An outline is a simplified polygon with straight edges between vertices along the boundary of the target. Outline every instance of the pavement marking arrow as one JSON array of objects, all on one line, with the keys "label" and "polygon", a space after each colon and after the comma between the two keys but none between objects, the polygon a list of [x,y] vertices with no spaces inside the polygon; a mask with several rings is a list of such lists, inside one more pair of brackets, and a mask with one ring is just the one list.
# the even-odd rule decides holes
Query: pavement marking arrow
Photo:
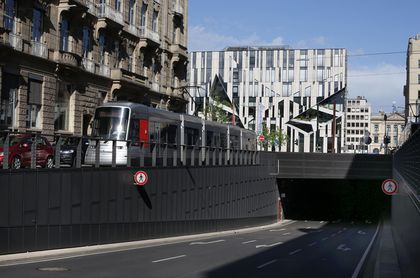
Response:
[{"label": "pavement marking arrow", "polygon": [[349,251],[351,251],[351,248],[346,247],[346,245],[344,244],[340,244],[337,248],[337,250],[340,250],[344,252]]},{"label": "pavement marking arrow", "polygon": [[256,248],[265,248],[272,247],[278,245],[283,244],[283,242],[279,242],[275,243],[268,245],[256,245]]},{"label": "pavement marking arrow", "polygon": [[193,242],[189,244],[191,245],[204,245],[217,243],[226,241],[224,240],[214,240],[216,241],[204,242]]}]

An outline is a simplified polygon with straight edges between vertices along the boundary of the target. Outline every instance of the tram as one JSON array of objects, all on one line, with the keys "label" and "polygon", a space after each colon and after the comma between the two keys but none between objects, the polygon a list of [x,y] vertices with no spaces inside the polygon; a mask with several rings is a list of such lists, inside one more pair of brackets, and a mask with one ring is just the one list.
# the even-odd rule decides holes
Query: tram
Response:
[{"label": "tram", "polygon": [[180,146],[191,149],[200,150],[204,154],[206,149],[235,150],[246,150],[255,151],[257,143],[255,132],[238,127],[204,120],[194,116],[168,111],[130,102],[109,102],[96,108],[92,126],[92,136],[99,139],[90,140],[85,159],[85,164],[95,165],[97,153],[97,148],[99,144],[99,165],[112,165],[112,158],[113,148],[115,152],[115,165],[127,165],[128,143],[130,141],[130,158],[134,166],[142,155],[146,161],[151,159],[153,151],[158,159],[165,157],[173,158],[174,155],[181,159]]}]

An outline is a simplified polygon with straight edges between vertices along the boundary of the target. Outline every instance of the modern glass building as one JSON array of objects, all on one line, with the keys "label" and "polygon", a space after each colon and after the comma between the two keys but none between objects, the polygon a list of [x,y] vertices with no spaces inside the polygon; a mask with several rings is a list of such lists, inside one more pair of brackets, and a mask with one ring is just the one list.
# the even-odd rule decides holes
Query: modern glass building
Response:
[{"label": "modern glass building", "polygon": [[281,146],[271,146],[271,150],[294,152],[342,152],[344,148],[343,124],[347,77],[347,68],[346,49],[291,49],[287,47],[229,47],[221,51],[198,51],[189,53],[188,75],[187,79],[190,87],[190,96],[189,113],[206,117],[207,107],[215,104],[215,98],[223,100],[225,110],[230,116],[234,114],[235,125],[240,125],[253,130],[260,134],[264,126],[269,130],[281,130],[288,135],[287,143]]}]

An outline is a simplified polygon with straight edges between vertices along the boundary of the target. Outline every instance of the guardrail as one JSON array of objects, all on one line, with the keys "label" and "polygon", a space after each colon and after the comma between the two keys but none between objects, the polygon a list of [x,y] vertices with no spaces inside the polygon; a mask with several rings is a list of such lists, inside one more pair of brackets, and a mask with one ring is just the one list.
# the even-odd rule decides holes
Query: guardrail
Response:
[{"label": "guardrail", "polygon": [[[0,131],[0,143],[3,143],[3,157],[2,170],[11,168],[9,161],[10,137],[16,135],[28,135],[32,138],[32,142],[38,142],[39,137],[54,138],[51,144],[54,149],[54,168],[61,168],[65,165],[75,168],[88,167],[93,167],[97,168],[106,166],[101,164],[101,145],[105,142],[108,146],[111,141],[111,162],[106,165],[109,167],[130,167],[134,166],[147,167],[169,167],[192,166],[216,166],[239,165],[256,165],[260,164],[260,155],[258,151],[252,150],[243,150],[217,147],[163,143],[152,141],[132,143],[130,140],[110,140],[99,137],[81,136],[74,136],[59,134],[26,133],[7,131]],[[117,165],[117,145],[119,141],[125,143],[126,151],[126,163],[123,165]],[[70,153],[62,153],[64,144],[67,139],[72,139],[72,148],[70,163],[62,162],[64,155]],[[37,168],[36,162],[37,158],[37,144],[31,144],[30,157],[30,168],[33,169]],[[95,148],[95,156],[94,163],[90,164],[84,164],[83,161],[88,147]],[[87,141],[96,143],[90,145],[83,151],[83,142]]]}]

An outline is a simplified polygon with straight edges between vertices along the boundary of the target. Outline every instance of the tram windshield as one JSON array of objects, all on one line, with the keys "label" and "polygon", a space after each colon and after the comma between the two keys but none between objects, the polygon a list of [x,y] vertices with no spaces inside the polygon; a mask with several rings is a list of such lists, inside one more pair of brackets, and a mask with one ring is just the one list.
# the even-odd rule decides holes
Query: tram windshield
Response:
[{"label": "tram windshield", "polygon": [[92,136],[99,137],[104,139],[117,140],[126,140],[128,122],[129,112],[129,108],[117,107],[100,107],[96,109],[92,132]]}]

